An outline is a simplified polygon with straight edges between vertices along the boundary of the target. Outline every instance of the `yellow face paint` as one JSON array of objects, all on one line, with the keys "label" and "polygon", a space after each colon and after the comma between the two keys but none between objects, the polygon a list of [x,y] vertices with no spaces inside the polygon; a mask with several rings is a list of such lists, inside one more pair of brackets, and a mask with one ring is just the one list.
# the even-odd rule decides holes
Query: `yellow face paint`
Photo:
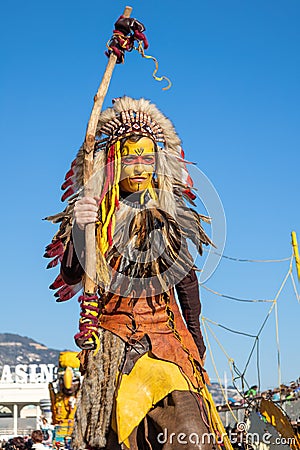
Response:
[{"label": "yellow face paint", "polygon": [[121,189],[126,192],[135,192],[144,191],[150,185],[154,171],[155,161],[155,147],[153,141],[147,137],[143,137],[137,142],[126,140],[121,151],[122,157],[122,166],[120,179],[121,179],[119,184]]}]

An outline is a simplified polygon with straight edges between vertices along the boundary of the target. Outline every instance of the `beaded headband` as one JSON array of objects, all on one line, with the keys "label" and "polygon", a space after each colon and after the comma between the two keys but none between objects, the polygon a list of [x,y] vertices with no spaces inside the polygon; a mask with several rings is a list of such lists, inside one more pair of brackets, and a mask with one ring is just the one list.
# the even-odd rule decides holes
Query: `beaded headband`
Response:
[{"label": "beaded headband", "polygon": [[128,137],[133,134],[138,134],[152,139],[156,142],[166,143],[162,128],[158,124],[151,116],[144,112],[131,110],[121,111],[118,118],[117,116],[104,124],[97,133],[99,135],[106,135],[107,137],[97,142],[96,146],[97,150],[104,150],[105,147],[110,146],[119,140]]}]

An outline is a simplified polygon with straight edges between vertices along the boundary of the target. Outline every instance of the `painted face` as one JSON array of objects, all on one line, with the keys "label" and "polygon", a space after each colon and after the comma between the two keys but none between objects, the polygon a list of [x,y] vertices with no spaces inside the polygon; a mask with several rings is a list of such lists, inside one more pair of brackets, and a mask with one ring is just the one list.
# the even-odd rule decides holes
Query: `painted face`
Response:
[{"label": "painted face", "polygon": [[126,192],[136,192],[146,190],[150,183],[151,183],[155,164],[155,147],[153,141],[147,137],[143,137],[137,142],[126,140],[122,149],[122,161],[120,188]]}]

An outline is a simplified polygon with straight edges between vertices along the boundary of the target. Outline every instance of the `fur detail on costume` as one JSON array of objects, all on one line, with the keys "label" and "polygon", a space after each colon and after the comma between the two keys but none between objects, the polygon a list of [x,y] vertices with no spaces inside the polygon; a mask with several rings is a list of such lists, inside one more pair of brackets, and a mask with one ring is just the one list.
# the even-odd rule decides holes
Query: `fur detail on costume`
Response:
[{"label": "fur detail on costume", "polygon": [[72,440],[72,448],[75,450],[85,450],[88,446],[94,448],[105,448],[106,444],[106,437],[111,421],[114,394],[116,386],[117,372],[124,357],[125,344],[119,337],[106,330],[99,329],[100,349],[96,355],[92,352],[86,352],[86,361],[85,374],[79,396],[74,430]]},{"label": "fur detail on costume", "polygon": [[[140,297],[142,289],[146,292],[153,287],[159,292],[163,292],[178,283],[190,270],[194,265],[192,257],[189,252],[186,243],[186,234],[172,217],[162,210],[157,208],[154,201],[150,201],[145,209],[135,209],[121,202],[120,207],[116,214],[116,227],[114,235],[114,245],[110,250],[106,258],[107,263],[116,269],[117,273],[109,290],[113,292],[121,288],[124,296]],[[201,240],[197,245],[201,247]],[[197,229],[194,225],[195,235]],[[138,282],[134,284],[134,278]]]}]

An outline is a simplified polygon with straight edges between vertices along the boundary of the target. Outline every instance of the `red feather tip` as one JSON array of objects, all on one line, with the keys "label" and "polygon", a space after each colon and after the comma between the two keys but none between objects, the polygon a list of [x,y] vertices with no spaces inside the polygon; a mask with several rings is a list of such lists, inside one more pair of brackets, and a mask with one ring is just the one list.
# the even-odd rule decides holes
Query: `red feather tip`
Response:
[{"label": "red feather tip", "polygon": [[54,294],[54,297],[56,297],[56,302],[62,302],[66,301],[70,299],[77,294],[81,287],[80,286],[77,290],[76,288],[65,285]]},{"label": "red feather tip", "polygon": [[62,201],[64,201],[69,197],[75,193],[74,189],[71,187],[69,188],[68,188],[66,192],[62,195],[61,200]]},{"label": "red feather tip", "polygon": [[189,189],[186,189],[182,192],[185,194],[192,200],[195,200],[196,199],[196,195],[188,188]]},{"label": "red feather tip", "polygon": [[43,256],[47,258],[51,258],[55,256],[61,256],[64,251],[64,247],[61,241],[59,239],[56,244],[55,242],[55,245],[51,246],[51,244],[46,247],[46,251]]},{"label": "red feather tip", "polygon": [[65,181],[66,180],[74,175],[74,171],[72,168],[66,173],[65,177]]},{"label": "red feather tip", "polygon": [[68,187],[73,185],[73,181],[71,177],[69,178],[61,185],[61,189],[64,190]]},{"label": "red feather tip", "polygon": [[48,269],[57,266],[57,265],[62,259],[62,255],[60,256],[56,256],[53,260],[49,262],[46,268]]},{"label": "red feather tip", "polygon": [[61,244],[61,240],[59,239],[55,239],[57,240],[53,240],[50,244],[48,244],[45,249],[47,251],[52,249],[60,245]]},{"label": "red feather tip", "polygon": [[49,287],[51,290],[55,290],[65,285],[65,283],[61,276],[62,275],[58,275],[54,281]]}]

